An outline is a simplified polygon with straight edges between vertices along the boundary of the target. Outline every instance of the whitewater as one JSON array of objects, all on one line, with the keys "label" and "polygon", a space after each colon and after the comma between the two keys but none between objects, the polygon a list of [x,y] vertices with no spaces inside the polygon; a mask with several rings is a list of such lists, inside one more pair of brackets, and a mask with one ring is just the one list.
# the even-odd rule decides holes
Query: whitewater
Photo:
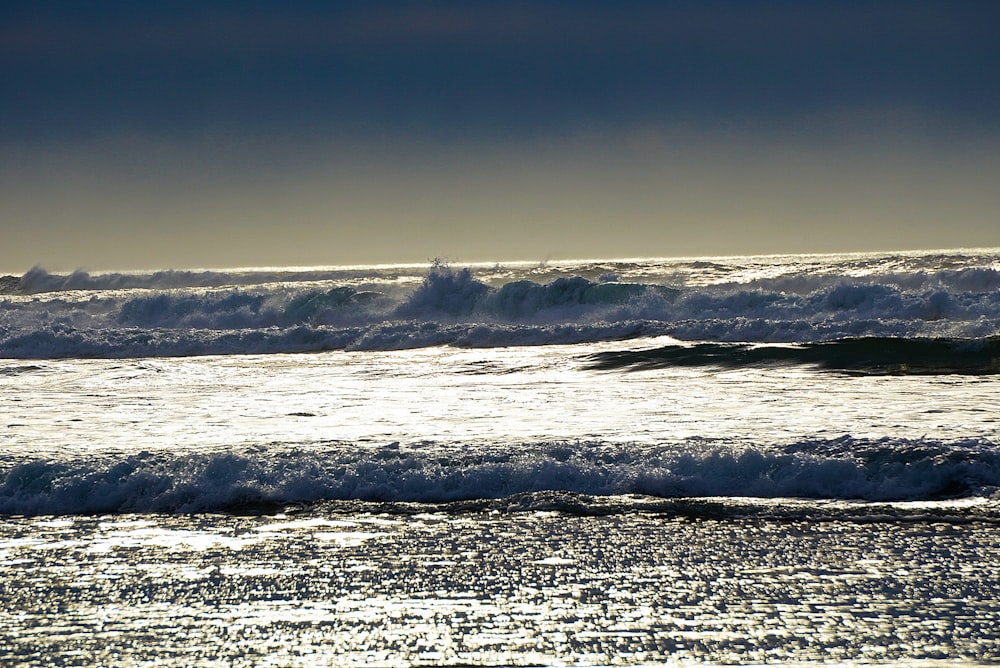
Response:
[{"label": "whitewater", "polygon": [[992,664],[1000,655],[1000,248],[888,253],[365,266],[59,274],[37,267],[0,278],[0,661],[13,665],[394,665]]}]

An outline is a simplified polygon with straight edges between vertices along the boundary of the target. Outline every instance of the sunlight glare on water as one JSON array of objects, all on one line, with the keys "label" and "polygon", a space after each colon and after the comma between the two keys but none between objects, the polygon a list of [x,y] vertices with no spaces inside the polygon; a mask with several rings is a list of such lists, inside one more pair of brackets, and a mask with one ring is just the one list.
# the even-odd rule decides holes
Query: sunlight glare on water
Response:
[{"label": "sunlight glare on water", "polygon": [[237,356],[191,359],[57,361],[40,363],[38,371],[20,377],[21,393],[5,393],[0,402],[9,426],[0,439],[14,445],[31,433],[34,451],[68,452],[211,449],[258,443],[313,443],[332,441],[379,444],[430,440],[444,443],[474,438],[487,442],[600,438],[606,442],[666,443],[709,433],[718,439],[737,438],[773,443],[799,437],[835,438],[847,433],[857,437],[937,438],[991,436],[997,428],[1000,404],[991,380],[911,377],[861,377],[827,374],[818,386],[814,373],[802,368],[744,369],[680,368],[614,373],[586,369],[585,355],[599,350],[653,347],[659,339],[586,346],[493,349],[488,351],[436,348],[380,353],[335,352],[297,355]]},{"label": "sunlight glare on water", "polygon": [[[156,661],[160,665],[422,665],[446,663],[572,665],[811,662],[898,663],[920,658],[919,666],[945,656],[971,664],[1000,658],[995,629],[1000,620],[997,571],[974,566],[1000,557],[992,525],[880,524],[688,520],[652,515],[576,517],[538,511],[512,516],[425,514],[397,516],[364,513],[266,517],[160,516],[116,519],[6,519],[0,525],[0,573],[9,607],[0,612],[0,624],[11,630],[0,660],[31,666],[86,657],[87,663]],[[40,587],[53,588],[50,596],[36,596]],[[63,606],[59,617],[50,615],[53,604]],[[26,530],[34,537],[28,541],[15,537]]]}]

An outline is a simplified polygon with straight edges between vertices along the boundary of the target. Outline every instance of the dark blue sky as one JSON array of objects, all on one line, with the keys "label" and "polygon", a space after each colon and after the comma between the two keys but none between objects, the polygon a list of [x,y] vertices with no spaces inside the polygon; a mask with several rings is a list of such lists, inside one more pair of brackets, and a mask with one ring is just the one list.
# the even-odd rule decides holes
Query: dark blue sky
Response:
[{"label": "dark blue sky", "polygon": [[37,262],[101,267],[421,260],[437,254],[472,260],[577,255],[659,255],[999,244],[995,188],[986,185],[982,172],[994,173],[1000,121],[1000,2],[707,2],[6,2],[0,9],[0,216],[13,245],[0,256],[0,270]]}]

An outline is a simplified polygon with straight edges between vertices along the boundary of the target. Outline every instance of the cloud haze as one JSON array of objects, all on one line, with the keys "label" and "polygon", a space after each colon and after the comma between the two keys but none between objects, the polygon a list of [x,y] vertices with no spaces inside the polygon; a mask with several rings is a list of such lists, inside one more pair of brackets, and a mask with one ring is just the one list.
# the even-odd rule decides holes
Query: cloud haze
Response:
[{"label": "cloud haze", "polygon": [[745,3],[719,2],[268,3],[172,3],[167,7],[117,3],[18,3],[0,11],[0,75],[8,102],[0,107],[0,271],[21,271],[38,262],[53,269],[133,268],[420,261],[439,255],[467,261],[555,257],[720,254],[999,245],[995,177],[1000,171],[1000,10],[981,2]]}]

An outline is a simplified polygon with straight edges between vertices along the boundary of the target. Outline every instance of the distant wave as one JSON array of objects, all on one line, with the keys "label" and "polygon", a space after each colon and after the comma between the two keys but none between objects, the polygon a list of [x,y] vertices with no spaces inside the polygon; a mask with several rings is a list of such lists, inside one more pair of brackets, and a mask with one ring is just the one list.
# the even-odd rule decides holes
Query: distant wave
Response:
[{"label": "distant wave", "polygon": [[55,514],[149,512],[191,513],[237,510],[241,508],[336,501],[399,503],[440,503],[475,502],[470,508],[483,507],[481,502],[507,499],[508,508],[515,509],[531,494],[530,507],[538,508],[538,495],[567,494],[606,497],[628,495],[663,499],[753,497],[763,499],[855,500],[869,502],[917,501],[996,496],[1000,481],[1000,446],[982,441],[867,440],[845,437],[831,440],[806,440],[768,449],[702,439],[658,446],[639,446],[597,442],[513,444],[429,444],[364,446],[348,443],[328,443],[307,447],[272,445],[240,453],[204,454],[141,453],[127,456],[106,455],[65,461],[35,460],[12,463],[0,471],[0,514]]},{"label": "distant wave", "polygon": [[22,294],[27,295],[71,291],[103,291],[137,289],[158,290],[171,290],[189,288],[214,288],[232,286],[255,286],[279,283],[303,283],[329,281],[352,281],[363,278],[395,279],[401,272],[408,274],[420,270],[418,265],[402,265],[397,267],[339,267],[308,269],[284,268],[222,271],[224,270],[163,270],[145,273],[137,272],[132,273],[112,272],[94,274],[81,270],[66,274],[51,273],[39,266],[34,267],[21,276],[0,276],[0,294]]},{"label": "distant wave", "polygon": [[[838,265],[754,278],[756,271],[743,271],[744,281],[693,285],[693,272],[725,273],[714,265],[693,263],[666,266],[622,263],[570,267],[588,275],[558,275],[540,283],[537,268],[483,270],[490,280],[483,280],[469,268],[456,269],[439,264],[403,275],[396,269],[349,269],[308,272],[161,272],[138,278],[119,274],[56,276],[35,268],[20,279],[16,293],[0,299],[0,358],[183,356],[187,355],[393,349],[440,345],[479,347],[573,343],[667,335],[684,341],[810,343],[847,339],[963,339],[981,341],[1000,334],[1000,271],[990,266],[901,272],[894,264],[886,274],[852,276]],[[646,281],[622,280],[619,276],[647,277]]]},{"label": "distant wave", "polygon": [[[657,283],[677,286],[714,286],[721,290],[743,289],[804,294],[842,281],[890,285],[909,291],[943,288],[947,291],[979,292],[1000,289],[1000,249],[973,249],[969,250],[860,253],[838,255],[760,256],[694,259],[596,260],[547,261],[540,263],[523,262],[470,265],[476,276],[493,286],[525,278],[544,284],[559,278],[581,276],[592,281],[644,282],[653,276]],[[90,272],[79,270],[66,274],[52,273],[37,265],[21,276],[0,276],[0,294],[37,294],[79,290],[102,291],[133,289],[166,290],[236,286],[246,287],[285,283],[336,282],[353,284],[361,280],[389,282],[417,282],[428,273],[448,268],[438,260],[428,263],[389,265],[186,270],[170,269],[148,272]]]}]

